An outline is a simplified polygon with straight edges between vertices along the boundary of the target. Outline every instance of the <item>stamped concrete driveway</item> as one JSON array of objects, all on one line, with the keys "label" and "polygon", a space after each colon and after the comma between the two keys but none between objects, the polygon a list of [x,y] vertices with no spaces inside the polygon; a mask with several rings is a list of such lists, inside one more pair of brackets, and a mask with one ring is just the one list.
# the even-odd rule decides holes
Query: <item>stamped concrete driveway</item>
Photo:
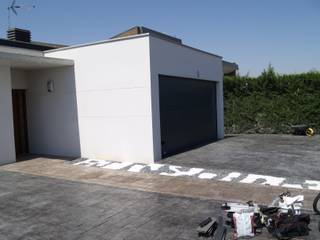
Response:
[{"label": "stamped concrete driveway", "polygon": [[285,135],[229,135],[223,140],[180,154],[164,159],[162,163],[190,167],[198,167],[207,169],[237,171],[248,173],[261,174],[281,177],[302,178],[307,179],[320,180],[320,135],[312,137]]},{"label": "stamped concrete driveway", "polygon": [[208,216],[214,214],[218,211],[219,205],[216,201],[205,201],[191,198],[177,197],[154,193],[150,193],[91,184],[80,183],[44,177],[0,171],[0,240],[19,240],[38,240],[51,239],[56,240],[113,239],[117,240],[128,239],[196,239],[195,229],[199,221]]},{"label": "stamped concrete driveway", "polygon": [[[47,239],[58,240],[103,240],[127,240],[172,239],[177,240],[198,239],[195,229],[200,221],[209,216],[216,216],[221,214],[219,207],[221,203],[217,201],[175,196],[166,194],[146,192],[119,188],[104,185],[83,183],[14,172],[0,171],[0,240],[42,240]],[[313,231],[309,237],[303,239],[318,239],[319,235],[318,231]],[[266,232],[256,238],[263,240],[273,238]],[[311,225],[312,229],[316,229],[316,217],[312,215],[313,221]]]}]

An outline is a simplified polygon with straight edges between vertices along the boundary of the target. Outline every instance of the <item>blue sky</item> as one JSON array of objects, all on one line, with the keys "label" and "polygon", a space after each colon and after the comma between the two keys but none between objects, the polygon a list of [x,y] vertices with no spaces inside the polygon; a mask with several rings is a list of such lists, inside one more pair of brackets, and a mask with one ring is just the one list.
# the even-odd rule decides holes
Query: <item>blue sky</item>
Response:
[{"label": "blue sky", "polygon": [[[35,4],[37,9],[29,10],[21,10],[19,16],[12,19],[13,26],[30,29],[34,40],[68,44],[75,44],[102,40],[112,36],[135,25],[141,25],[182,38],[184,43],[223,56],[226,60],[238,62],[241,75],[248,73],[252,76],[258,75],[270,62],[279,73],[302,72],[312,70],[320,70],[320,0],[192,0],[118,0],[114,1],[104,0],[17,0],[17,4]],[[5,37],[7,26],[7,7],[11,0],[0,0],[0,36]]]}]

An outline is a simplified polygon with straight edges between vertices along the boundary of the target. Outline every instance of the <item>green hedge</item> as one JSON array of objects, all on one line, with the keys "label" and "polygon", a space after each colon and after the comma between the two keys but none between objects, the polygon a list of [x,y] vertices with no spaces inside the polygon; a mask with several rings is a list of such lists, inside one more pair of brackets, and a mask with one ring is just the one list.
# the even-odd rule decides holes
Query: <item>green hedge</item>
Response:
[{"label": "green hedge", "polygon": [[310,124],[317,129],[320,129],[320,72],[311,72],[299,74],[282,75],[276,74],[271,66],[258,77],[254,78],[246,76],[244,77],[225,77],[224,84],[225,110],[225,127],[226,133],[289,133],[291,129],[290,125],[301,124]]}]

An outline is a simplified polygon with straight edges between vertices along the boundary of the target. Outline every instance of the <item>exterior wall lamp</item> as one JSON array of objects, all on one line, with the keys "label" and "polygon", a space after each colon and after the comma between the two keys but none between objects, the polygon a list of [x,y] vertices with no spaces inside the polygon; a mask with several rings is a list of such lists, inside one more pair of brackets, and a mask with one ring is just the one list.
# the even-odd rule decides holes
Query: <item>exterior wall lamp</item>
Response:
[{"label": "exterior wall lamp", "polygon": [[47,83],[47,91],[50,93],[54,92],[54,81],[52,80],[48,80]]}]

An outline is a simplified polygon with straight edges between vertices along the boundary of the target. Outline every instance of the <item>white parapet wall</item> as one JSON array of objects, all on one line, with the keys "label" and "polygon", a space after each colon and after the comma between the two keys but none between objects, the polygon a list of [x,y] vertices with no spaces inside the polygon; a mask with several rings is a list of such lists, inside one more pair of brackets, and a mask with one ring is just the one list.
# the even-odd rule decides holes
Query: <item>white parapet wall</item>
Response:
[{"label": "white parapet wall", "polygon": [[11,74],[10,67],[6,66],[0,66],[0,165],[15,162],[16,158],[15,154],[14,133],[13,123],[12,100]]},{"label": "white parapet wall", "polygon": [[120,40],[114,40],[92,44],[78,46],[46,52],[44,56],[70,59],[74,60],[75,77],[78,113],[81,153],[81,157],[98,158],[119,161],[124,161],[150,163],[154,162],[151,98],[149,35],[142,35],[137,37],[131,37]]}]

